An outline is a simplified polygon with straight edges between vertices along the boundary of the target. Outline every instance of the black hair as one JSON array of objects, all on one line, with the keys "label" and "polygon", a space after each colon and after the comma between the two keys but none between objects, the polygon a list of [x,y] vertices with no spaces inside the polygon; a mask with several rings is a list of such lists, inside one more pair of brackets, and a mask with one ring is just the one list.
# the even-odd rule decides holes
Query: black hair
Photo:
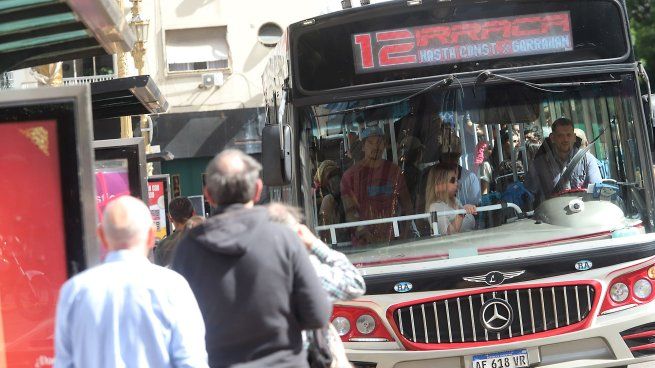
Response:
[{"label": "black hair", "polygon": [[569,126],[574,127],[573,121],[565,117],[560,117],[553,122],[551,126],[553,134],[559,126]]},{"label": "black hair", "polygon": [[176,222],[180,223],[184,223],[190,218],[194,215],[194,209],[192,204],[190,200],[186,197],[175,197],[169,204],[169,213],[171,218]]}]

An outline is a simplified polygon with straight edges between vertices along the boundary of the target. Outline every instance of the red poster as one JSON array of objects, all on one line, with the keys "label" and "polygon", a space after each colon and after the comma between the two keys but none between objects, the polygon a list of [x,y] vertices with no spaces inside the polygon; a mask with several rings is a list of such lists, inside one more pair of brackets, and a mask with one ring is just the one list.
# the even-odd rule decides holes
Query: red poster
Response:
[{"label": "red poster", "polygon": [[59,289],[67,277],[66,267],[65,236],[57,131],[55,121],[37,121],[25,123],[0,123],[0,184],[0,267],[0,331],[0,345],[5,347],[4,355],[0,353],[0,366],[15,367],[47,367],[52,365],[54,355],[53,342],[55,309]]},{"label": "red poster", "polygon": [[148,203],[156,228],[156,235],[159,240],[167,236],[165,205],[166,207],[165,184],[164,180],[148,180]]}]

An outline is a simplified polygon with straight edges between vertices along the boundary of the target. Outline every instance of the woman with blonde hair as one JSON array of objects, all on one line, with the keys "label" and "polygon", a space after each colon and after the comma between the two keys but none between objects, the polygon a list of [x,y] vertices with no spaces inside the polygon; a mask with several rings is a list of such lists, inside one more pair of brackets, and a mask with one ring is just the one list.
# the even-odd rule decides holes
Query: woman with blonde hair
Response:
[{"label": "woman with blonde hair", "polygon": [[477,210],[475,206],[468,204],[463,206],[456,196],[458,187],[458,166],[439,163],[430,169],[427,180],[426,191],[426,212],[436,212],[453,211],[458,209],[462,209],[466,210],[466,215],[462,214],[449,214],[437,216],[438,229],[440,235],[453,234],[473,230],[475,227],[475,219],[473,215],[477,214]]}]

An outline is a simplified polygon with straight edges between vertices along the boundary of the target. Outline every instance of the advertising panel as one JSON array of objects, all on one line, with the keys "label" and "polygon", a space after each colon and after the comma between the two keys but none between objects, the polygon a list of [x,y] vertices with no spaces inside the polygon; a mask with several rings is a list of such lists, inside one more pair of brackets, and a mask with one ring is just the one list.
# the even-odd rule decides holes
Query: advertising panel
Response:
[{"label": "advertising panel", "polygon": [[91,121],[88,85],[47,89],[12,90],[0,93],[0,169],[4,173],[0,178],[0,190],[2,197],[0,204],[0,367],[51,367],[54,361],[54,332],[56,303],[59,289],[67,278],[99,262],[97,242],[95,236],[95,204],[88,198],[93,198],[92,154],[90,141]]},{"label": "advertising panel", "polygon": [[203,195],[195,195],[193,196],[189,196],[187,197],[191,202],[193,206],[194,210],[195,215],[206,217],[205,210],[206,212],[204,197]]},{"label": "advertising panel", "polygon": [[26,363],[36,367],[38,362],[51,364],[52,355],[46,350],[34,350],[29,347],[30,340],[52,342],[51,338],[58,288],[67,279],[66,268],[66,238],[64,228],[64,204],[61,197],[60,157],[57,145],[57,121],[10,122],[0,123],[0,169],[5,174],[0,179],[0,192],[4,194],[0,211],[0,287],[0,337],[8,353],[4,362],[0,362],[0,366],[22,366]]},{"label": "advertising panel", "polygon": [[156,229],[156,237],[160,240],[170,234],[170,225],[168,219],[168,202],[170,201],[169,194],[169,175],[156,175],[148,178],[148,205],[151,212]]},{"label": "advertising panel", "polygon": [[97,210],[100,221],[101,219],[103,210],[109,201],[114,198],[123,195],[130,195],[130,190],[128,172],[128,163],[127,159],[113,159],[111,160],[97,160],[95,163],[95,176],[96,188]]}]

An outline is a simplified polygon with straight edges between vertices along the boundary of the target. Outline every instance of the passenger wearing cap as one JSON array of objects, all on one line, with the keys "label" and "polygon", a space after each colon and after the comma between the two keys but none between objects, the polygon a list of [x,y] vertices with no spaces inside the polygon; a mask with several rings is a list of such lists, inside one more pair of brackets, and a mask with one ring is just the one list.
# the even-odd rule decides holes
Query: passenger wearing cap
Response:
[{"label": "passenger wearing cap", "polygon": [[[376,127],[370,127],[363,130],[360,135],[363,145],[364,158],[345,172],[341,181],[341,194],[347,221],[351,222],[392,217],[412,213],[412,205],[404,177],[399,167],[395,164],[382,158],[386,145],[383,129]],[[392,224],[383,224],[358,227],[353,235],[353,244],[366,244],[378,242],[388,242],[394,238]]]}]

